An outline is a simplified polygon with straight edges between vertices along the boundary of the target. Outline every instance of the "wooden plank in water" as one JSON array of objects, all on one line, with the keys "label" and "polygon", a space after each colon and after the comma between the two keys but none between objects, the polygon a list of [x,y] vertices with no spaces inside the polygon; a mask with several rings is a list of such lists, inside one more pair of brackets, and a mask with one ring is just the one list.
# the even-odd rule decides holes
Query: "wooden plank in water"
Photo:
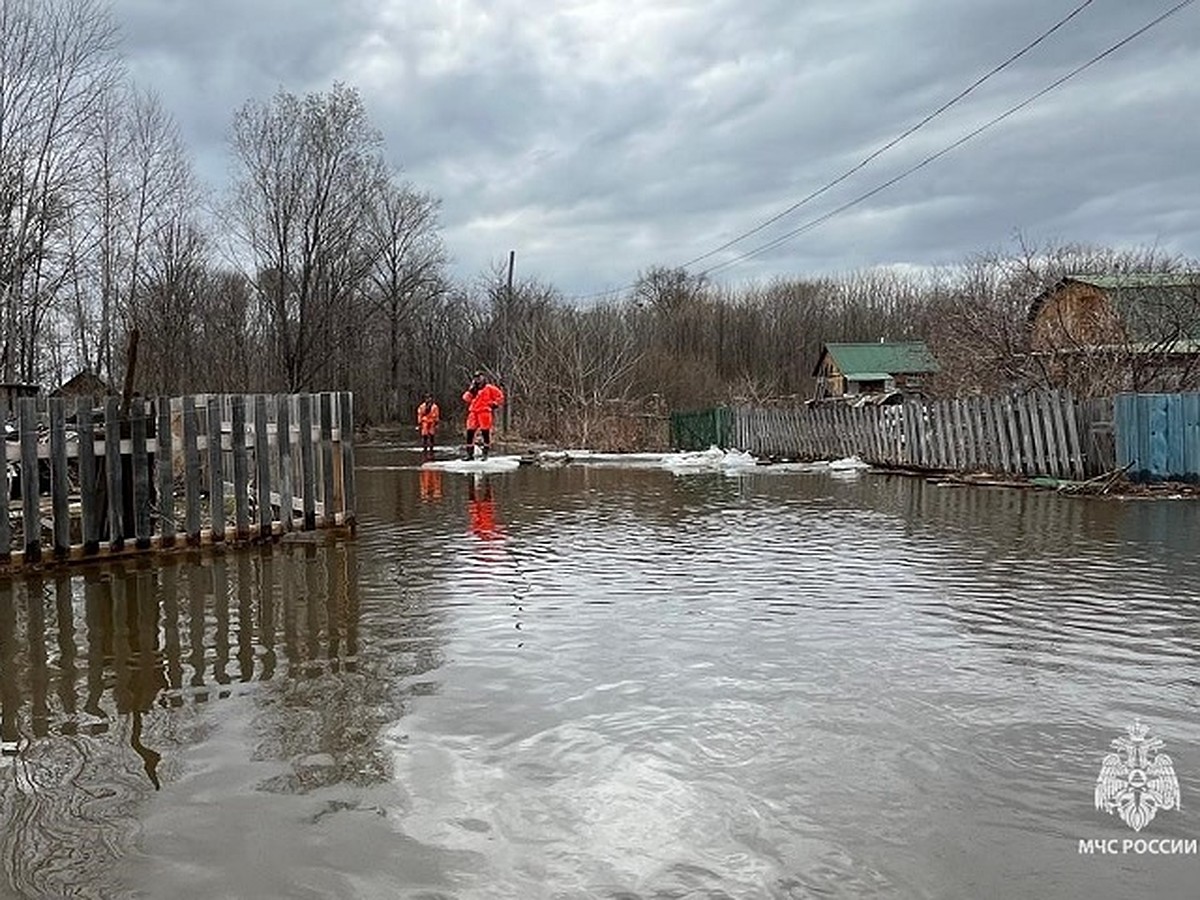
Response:
[{"label": "wooden plank in water", "polygon": [[189,543],[196,544],[200,542],[202,525],[201,512],[201,467],[198,443],[199,427],[199,418],[194,396],[184,396],[182,403],[183,425],[183,447],[185,470],[185,529]]},{"label": "wooden plank in water", "polygon": [[233,481],[236,535],[239,540],[248,537],[249,519],[248,487],[249,477],[249,463],[246,437],[246,399],[244,395],[235,395],[232,399],[232,433]]},{"label": "wooden plank in water", "polygon": [[132,398],[130,406],[131,466],[133,505],[133,519],[132,528],[135,538],[135,545],[140,549],[148,549],[150,545],[152,522],[151,516],[150,465],[147,446],[147,425],[146,410],[144,398]]},{"label": "wooden plank in water", "polygon": [[1087,477],[1083,448],[1080,439],[1080,430],[1078,424],[1078,416],[1075,399],[1071,393],[1067,392],[1064,396],[1064,411],[1065,425],[1072,466],[1072,471],[1076,479],[1082,480]]},{"label": "wooden plank in water", "polygon": [[207,441],[208,479],[211,539],[218,542],[224,540],[226,524],[223,442],[223,422],[221,397],[210,395],[206,404],[207,416],[206,421]]},{"label": "wooden plank in water", "polygon": [[356,497],[355,468],[353,444],[354,427],[353,410],[353,393],[344,392],[339,395],[340,437],[341,458],[343,477],[343,511],[345,524],[353,525],[356,519]]},{"label": "wooden plank in water", "polygon": [[95,427],[91,398],[79,397],[76,401],[76,418],[78,433],[78,462],[80,486],[82,551],[86,557],[98,553],[101,528],[100,523],[102,515],[95,449]]},{"label": "wooden plank in water", "polygon": [[20,481],[22,501],[23,539],[24,559],[28,562],[39,562],[41,557],[40,476],[37,455],[38,431],[37,424],[37,397],[25,397],[17,399],[20,455]]},{"label": "wooden plank in water", "polygon": [[11,486],[11,469],[8,457],[8,407],[6,402],[0,399],[0,426],[4,431],[4,457],[3,462],[6,468],[5,486],[4,490],[3,513],[0,517],[0,561],[7,562],[11,556],[11,524],[10,520]]},{"label": "wooden plank in water", "polygon": [[294,502],[291,415],[291,397],[284,395],[276,397],[277,421],[277,445],[280,479],[280,519],[284,531],[290,531],[294,521]]},{"label": "wooden plank in water", "polygon": [[50,435],[50,458],[53,534],[53,552],[55,557],[61,559],[66,557],[70,550],[70,526],[68,458],[66,427],[65,398],[53,397],[48,400],[48,412]]},{"label": "wooden plank in water", "polygon": [[973,464],[975,468],[987,468],[987,451],[988,443],[985,429],[983,412],[981,408],[981,397],[970,397],[967,401],[972,428]]},{"label": "wooden plank in water", "polygon": [[1048,469],[1045,458],[1044,429],[1036,394],[1027,394],[1022,398],[1023,406],[1029,419],[1035,469],[1033,474],[1048,474]]},{"label": "wooden plank in water", "polygon": [[173,546],[178,528],[175,516],[174,489],[174,443],[172,429],[172,412],[170,398],[161,395],[156,402],[157,413],[155,467],[156,478],[158,533],[164,547]]},{"label": "wooden plank in water", "polygon": [[105,456],[105,470],[108,495],[108,533],[111,550],[119,550],[123,548],[126,533],[123,508],[124,484],[120,447],[121,427],[118,397],[111,396],[106,398],[104,410]]},{"label": "wooden plank in water", "polygon": [[268,436],[268,398],[260,393],[254,399],[254,420],[256,481],[255,490],[257,499],[259,535],[264,538],[270,537],[272,533],[273,511],[271,499],[272,494],[271,471],[271,457]]},{"label": "wooden plank in water", "polygon": [[331,395],[323,392],[320,396],[320,443],[323,492],[323,517],[325,526],[334,524],[334,491],[332,443],[332,414]]},{"label": "wooden plank in water", "polygon": [[298,419],[300,430],[301,478],[303,530],[312,530],[316,528],[315,515],[315,503],[316,479],[312,432],[312,394],[301,394],[298,399]]},{"label": "wooden plank in water", "polygon": [[1026,474],[1037,474],[1038,463],[1035,455],[1032,434],[1033,426],[1027,403],[1027,397],[1019,397],[1014,399],[1014,408],[1021,435],[1022,461],[1022,471]]}]

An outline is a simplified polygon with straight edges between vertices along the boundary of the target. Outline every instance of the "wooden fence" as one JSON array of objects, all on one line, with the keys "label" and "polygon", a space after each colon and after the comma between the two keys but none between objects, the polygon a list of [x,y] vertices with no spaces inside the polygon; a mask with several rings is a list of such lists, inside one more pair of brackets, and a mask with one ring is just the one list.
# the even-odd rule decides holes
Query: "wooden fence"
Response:
[{"label": "wooden fence", "polygon": [[1166,480],[1194,482],[1200,480],[1200,393],[1155,394],[1122,394],[1115,397],[1114,426],[1117,462],[1120,467],[1128,470],[1128,478],[1137,481],[1159,481]]},{"label": "wooden fence", "polygon": [[0,406],[0,420],[7,422],[6,450],[8,514],[0,517],[0,566],[16,567],[51,560],[78,560],[183,545],[264,539],[292,531],[354,524],[353,411],[349,392],[293,395],[207,395],[135,400],[123,416],[115,396],[96,407],[91,399],[19,398],[13,416]]},{"label": "wooden fence", "polygon": [[1081,411],[1071,395],[1057,390],[1016,396],[965,398],[925,402],[914,400],[891,406],[816,405],[793,408],[734,407],[728,445],[763,456],[816,459],[856,456],[871,464],[932,470],[981,471],[1080,479],[1106,471],[1098,454],[1086,452],[1087,442],[1081,439]]}]

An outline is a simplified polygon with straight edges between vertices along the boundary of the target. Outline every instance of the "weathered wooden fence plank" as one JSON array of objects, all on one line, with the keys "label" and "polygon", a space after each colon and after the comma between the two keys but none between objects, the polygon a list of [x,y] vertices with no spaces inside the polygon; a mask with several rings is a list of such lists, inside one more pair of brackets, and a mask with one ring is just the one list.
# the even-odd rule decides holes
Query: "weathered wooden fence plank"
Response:
[{"label": "weathered wooden fence plank", "polygon": [[175,516],[174,489],[174,443],[172,429],[172,408],[170,399],[161,395],[156,401],[157,424],[156,429],[155,472],[156,478],[158,533],[162,544],[166,547],[173,545],[178,528]]},{"label": "weathered wooden fence plank", "polygon": [[246,428],[246,399],[244,395],[235,395],[232,399],[232,431],[233,481],[236,535],[238,540],[243,540],[248,536],[249,520],[249,465]]},{"label": "weathered wooden fence plank", "polygon": [[1082,480],[1089,474],[1086,467],[1085,452],[1078,425],[1079,417],[1077,405],[1073,394],[1068,393],[1064,395],[1064,422],[1071,451],[1072,465],[1072,474],[1077,480]]},{"label": "weathered wooden fence plank", "polygon": [[227,516],[226,512],[224,463],[222,398],[210,395],[206,400],[206,414],[205,424],[209,487],[209,520],[211,541],[223,541],[225,537]]},{"label": "weathered wooden fence plank", "polygon": [[102,513],[98,488],[98,476],[95,452],[95,423],[90,399],[81,396],[76,402],[76,420],[78,435],[78,465],[80,490],[82,552],[86,556],[95,555],[99,550]]},{"label": "weathered wooden fence plank", "polygon": [[260,537],[265,538],[271,536],[274,517],[272,499],[271,466],[271,458],[268,433],[268,398],[264,395],[260,394],[255,397],[254,420],[256,479],[255,491],[258,504],[258,528]]},{"label": "weathered wooden fence plank", "polygon": [[332,421],[331,394],[322,392],[319,396],[320,420],[319,449],[321,460],[322,492],[324,525],[333,524],[333,499],[334,491],[332,453]]},{"label": "weathered wooden fence plank", "polygon": [[41,558],[40,485],[40,475],[37,454],[38,431],[37,426],[37,399],[33,397],[24,397],[17,400],[20,456],[20,483],[22,500],[23,550],[27,561],[36,562]]},{"label": "weathered wooden fence plank", "polygon": [[69,555],[71,526],[69,500],[70,493],[65,401],[63,397],[51,397],[48,402],[48,410],[50,441],[50,461],[53,533],[53,552],[55,557],[61,559]]},{"label": "weathered wooden fence plank", "polygon": [[133,499],[133,517],[132,528],[136,546],[140,549],[149,549],[151,538],[151,512],[150,469],[147,445],[147,425],[145,405],[143,398],[135,398],[131,401],[130,414],[132,495]]},{"label": "weathered wooden fence plank", "polygon": [[300,432],[299,437],[301,464],[301,487],[303,530],[312,530],[316,527],[315,518],[315,494],[316,476],[314,456],[312,428],[312,399],[310,395],[301,395],[298,399],[298,420]]},{"label": "weathered wooden fence plank", "polygon": [[[183,451],[185,470],[185,508],[184,513],[185,527],[188,543],[197,544],[201,541],[201,468],[198,442],[199,430],[199,417],[194,396],[185,396],[182,401]],[[214,501],[210,492],[210,506]]]},{"label": "weathered wooden fence plank", "polygon": [[126,533],[124,511],[124,482],[120,449],[121,433],[121,420],[117,397],[108,397],[105,402],[104,415],[105,472],[108,495],[108,534],[110,548],[118,550],[123,548]]},{"label": "weathered wooden fence plank", "polygon": [[343,392],[339,398],[340,430],[339,446],[342,466],[344,492],[342,509],[344,524],[355,525],[357,505],[353,433],[354,429],[353,410],[353,393]]},{"label": "weathered wooden fence plank", "polygon": [[[5,449],[3,462],[6,467],[4,508],[3,513],[0,517],[0,561],[7,562],[11,555],[11,546],[12,538],[10,517],[11,513],[12,487],[12,469],[8,456],[7,435],[5,435]],[[6,402],[0,400],[0,427],[6,427],[8,422],[9,410]]]},{"label": "weathered wooden fence plank", "polygon": [[293,489],[293,464],[292,449],[293,441],[291,423],[291,398],[282,395],[277,397],[277,448],[279,461],[280,483],[280,519],[284,532],[292,529],[295,517]]}]

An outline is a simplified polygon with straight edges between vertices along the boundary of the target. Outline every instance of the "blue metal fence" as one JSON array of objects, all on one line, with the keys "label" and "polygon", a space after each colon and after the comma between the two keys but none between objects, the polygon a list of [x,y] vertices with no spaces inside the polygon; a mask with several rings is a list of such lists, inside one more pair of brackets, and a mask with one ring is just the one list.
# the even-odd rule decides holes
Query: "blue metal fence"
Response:
[{"label": "blue metal fence", "polygon": [[1114,398],[1114,432],[1118,468],[1128,467],[1127,475],[1131,481],[1200,481],[1200,393],[1179,393],[1175,394],[1121,394]]}]

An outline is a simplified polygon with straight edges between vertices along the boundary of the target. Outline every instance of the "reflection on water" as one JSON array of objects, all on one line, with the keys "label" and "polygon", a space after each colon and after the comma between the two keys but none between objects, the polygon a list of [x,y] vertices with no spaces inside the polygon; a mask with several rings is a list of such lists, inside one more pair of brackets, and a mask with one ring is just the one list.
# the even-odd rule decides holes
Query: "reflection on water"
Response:
[{"label": "reflection on water", "polygon": [[471,533],[480,540],[491,541],[503,538],[503,530],[497,521],[495,500],[492,483],[486,475],[472,477],[468,482],[468,515]]},{"label": "reflection on water", "polygon": [[360,531],[355,541],[305,544],[0,585],[0,833],[8,890],[15,896],[173,897],[1028,897],[1189,896],[1200,857],[1097,857],[1078,854],[1078,839],[1124,837],[1133,832],[1093,807],[1093,789],[1103,754],[1136,716],[1162,737],[1180,778],[1183,809],[1161,812],[1141,835],[1200,839],[1200,730],[1193,713],[1200,680],[1200,565],[1193,551],[1198,511],[1191,503],[1124,503],[1019,491],[942,488],[911,478],[750,470],[730,475],[576,466],[475,475],[420,468],[412,453],[362,452]]},{"label": "reflection on water", "polygon": [[[256,752],[282,752],[322,731],[347,735],[345,723],[328,721],[335,712],[322,698],[301,715],[306,683],[340,671],[353,672],[357,663],[358,616],[353,545],[288,544],[270,551],[175,561],[161,567],[111,565],[78,575],[0,583],[0,807],[5,825],[0,841],[11,887],[26,896],[116,896],[115,865],[134,849],[138,804],[179,774],[181,747],[205,739],[208,729],[198,707],[250,691],[265,703],[274,692],[286,697],[293,710]],[[311,730],[290,743],[286,735],[302,717]],[[361,731],[348,739],[359,755],[369,736]]]}]

